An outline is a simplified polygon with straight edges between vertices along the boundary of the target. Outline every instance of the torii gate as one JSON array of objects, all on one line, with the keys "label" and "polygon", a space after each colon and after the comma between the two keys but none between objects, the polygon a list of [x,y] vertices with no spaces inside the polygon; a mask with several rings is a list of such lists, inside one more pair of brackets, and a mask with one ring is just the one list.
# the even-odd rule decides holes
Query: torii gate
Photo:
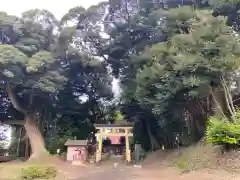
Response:
[{"label": "torii gate", "polygon": [[[103,137],[106,136],[115,136],[120,137],[124,136],[125,138],[126,154],[126,158],[127,162],[130,162],[131,160],[131,153],[129,141],[129,137],[132,137],[133,135],[132,131],[133,127],[133,125],[131,124],[95,124],[95,128],[99,131],[96,134],[98,145],[97,143],[96,156],[96,162],[97,162],[101,161],[102,151],[102,145]],[[109,131],[107,132],[106,133],[106,128]]]}]

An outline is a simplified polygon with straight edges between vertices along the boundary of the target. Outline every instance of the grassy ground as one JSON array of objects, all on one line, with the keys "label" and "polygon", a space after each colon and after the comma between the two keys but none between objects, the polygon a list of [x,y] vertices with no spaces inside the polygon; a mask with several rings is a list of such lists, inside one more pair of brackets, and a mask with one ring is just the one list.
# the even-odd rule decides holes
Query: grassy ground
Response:
[{"label": "grassy ground", "polygon": [[199,143],[198,145],[187,148],[180,149],[180,150],[175,153],[175,155],[171,156],[175,158],[172,161],[173,165],[177,167],[183,171],[184,172],[195,171],[199,169],[211,168],[215,168],[218,155],[218,150],[213,148],[211,145]]},{"label": "grassy ground", "polygon": [[215,169],[219,168],[224,169],[228,171],[235,172],[239,172],[240,174],[240,152],[238,151],[225,152],[225,153],[222,152],[221,147],[217,146],[212,146],[211,144],[207,144],[207,143],[202,142],[195,145],[185,148],[179,149],[175,151],[168,153],[167,158],[168,156],[167,161],[179,169],[183,172],[187,172],[194,171],[202,169]]},{"label": "grassy ground", "polygon": [[44,165],[40,164],[37,164],[18,163],[14,164],[5,166],[0,166],[0,171],[1,177],[0,175],[0,180],[20,180],[35,179],[31,177],[41,177],[40,174],[44,174],[42,173],[46,174],[43,176],[45,178],[41,178],[41,180],[46,180],[51,179],[51,180],[55,179],[51,177],[53,177],[57,174],[56,173],[49,176],[49,172],[50,172],[51,174],[51,170],[49,171],[49,169],[53,167],[51,166]]},{"label": "grassy ground", "polygon": [[20,180],[35,179],[32,177],[41,177],[41,180],[46,180],[50,179],[53,180],[54,178],[53,179],[54,176],[58,177],[59,173],[57,172],[58,170],[58,166],[62,163],[64,163],[57,158],[58,157],[45,156],[39,160],[31,161],[27,161],[17,160],[4,163],[0,163],[0,171],[1,177],[0,175],[0,180]]}]

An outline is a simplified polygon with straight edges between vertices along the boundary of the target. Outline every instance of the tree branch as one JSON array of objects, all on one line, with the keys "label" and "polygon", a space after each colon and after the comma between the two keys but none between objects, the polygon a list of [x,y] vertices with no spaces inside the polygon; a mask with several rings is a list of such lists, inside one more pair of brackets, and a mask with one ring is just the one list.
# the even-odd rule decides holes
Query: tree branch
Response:
[{"label": "tree branch", "polygon": [[223,116],[226,117],[226,116],[223,111],[220,105],[213,92],[212,88],[210,88],[211,94],[213,98],[213,99],[215,102],[218,108]]},{"label": "tree branch", "polygon": [[229,111],[231,115],[231,119],[235,122],[235,116],[233,111],[230,105],[229,99],[227,94],[227,90],[226,90],[225,86],[223,86],[225,99],[226,101],[227,106]]},{"label": "tree branch", "polygon": [[228,109],[231,115],[232,119],[235,123],[236,120],[236,118],[235,115],[236,117],[236,112],[235,108],[233,104],[231,93],[228,87],[227,83],[224,78],[222,74],[221,79],[221,83],[223,87],[224,91],[225,99],[226,100]]},{"label": "tree branch", "polygon": [[4,124],[7,125],[24,125],[24,121],[22,120],[8,120],[4,121],[0,121],[0,125]]},{"label": "tree branch", "polygon": [[230,88],[228,88],[228,85],[226,81],[222,75],[222,82],[225,87],[227,94],[228,99],[229,97],[229,102],[231,107],[234,114],[235,116],[236,114],[236,110],[233,103],[233,98],[232,97]]},{"label": "tree branch", "polygon": [[128,2],[129,1],[125,0],[125,9],[127,16],[125,20],[126,20],[128,24],[128,28],[130,28],[130,18],[131,18],[128,7]]},{"label": "tree branch", "polygon": [[7,88],[7,90],[8,96],[14,108],[18,111],[24,114],[26,113],[26,110],[20,106],[18,100],[17,101],[16,97],[12,91],[12,89],[8,83]]}]

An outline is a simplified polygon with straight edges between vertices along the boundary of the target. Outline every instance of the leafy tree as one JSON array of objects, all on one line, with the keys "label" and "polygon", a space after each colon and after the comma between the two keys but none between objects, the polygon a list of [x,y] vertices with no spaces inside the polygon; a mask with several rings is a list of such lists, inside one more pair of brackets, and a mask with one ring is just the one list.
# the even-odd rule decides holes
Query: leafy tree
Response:
[{"label": "leafy tree", "polygon": [[[170,13],[160,10],[157,12],[153,11],[159,8],[164,8],[161,3],[155,4],[149,1],[143,1],[109,1],[109,8],[107,12],[106,7],[106,3],[97,5],[99,6],[94,6],[95,11],[99,8],[98,12],[105,12],[103,13],[98,13],[97,25],[104,25],[104,28],[97,26],[92,26],[96,22],[94,17],[85,12],[90,10],[83,11],[81,10],[78,16],[80,18],[78,26],[79,32],[78,36],[79,40],[84,39],[85,44],[76,42],[79,48],[85,48],[89,54],[99,56],[109,65],[114,76],[120,78],[121,86],[123,89],[123,95],[122,99],[131,106],[132,102],[136,99],[135,90],[136,92],[136,86],[135,77],[138,71],[146,62],[143,58],[139,57],[140,52],[144,50],[146,46],[156,44],[156,43],[166,41],[169,35],[171,36],[172,31],[180,31],[183,27],[187,28],[187,25],[184,24],[187,19],[191,18],[193,13],[187,15],[190,11],[182,10],[182,17],[186,16],[185,19],[181,19],[181,23],[174,23],[171,28],[169,24],[165,24],[164,17],[169,15],[170,19]],[[180,3],[174,2],[167,7],[177,7]],[[89,28],[95,27],[95,30],[90,33]],[[72,13],[74,18],[72,19],[76,19],[76,13]],[[149,107],[147,112],[151,114]],[[145,123],[144,118],[140,119]],[[89,22],[93,22],[89,27]],[[141,114],[145,114],[144,112],[138,112]],[[137,117],[138,111],[135,115]],[[153,131],[153,127],[150,131]],[[75,10],[79,8],[74,8]]]},{"label": "leafy tree", "polygon": [[[146,107],[150,107],[155,114],[166,115],[174,110],[179,110],[184,103],[185,105],[183,112],[192,112],[197,118],[197,114],[201,115],[199,119],[206,120],[206,115],[212,109],[219,113],[225,113],[231,111],[231,107],[227,108],[230,103],[225,104],[226,93],[222,93],[227,89],[223,81],[229,84],[234,71],[238,70],[239,64],[238,60],[239,54],[239,50],[238,41],[230,27],[226,26],[224,18],[214,17],[208,11],[194,11],[195,15],[195,19],[189,19],[189,33],[183,33],[174,35],[165,43],[160,43],[146,49],[142,56],[148,60],[148,64],[143,67],[136,76],[136,80],[138,85],[136,92],[137,97],[141,103]],[[210,100],[211,108],[200,105],[202,112],[193,111],[193,103],[199,103],[206,98]],[[202,129],[199,133],[203,135],[205,123],[201,123]],[[191,105],[187,106],[189,102]],[[209,99],[210,95],[212,100]],[[175,104],[173,107],[173,101]]]},{"label": "leafy tree", "polygon": [[[147,131],[147,136],[151,137],[153,143],[149,147],[155,150],[155,147],[159,147],[157,140],[153,140],[155,135],[160,140],[164,139],[157,131],[163,131],[164,127],[159,126],[152,122],[153,118],[155,120],[159,118],[154,115],[150,106],[144,102],[140,102],[136,98],[136,92],[137,84],[135,78],[139,70],[141,70],[145,65],[149,63],[148,59],[142,56],[141,52],[148,46],[154,45],[154,44],[165,41],[174,34],[189,30],[186,21],[195,16],[191,7],[184,7],[180,9],[173,9],[163,11],[163,9],[155,10],[159,8],[165,8],[160,4],[154,5],[150,3],[147,6],[143,0],[137,7],[130,0],[127,4],[122,1],[122,6],[117,6],[117,9],[113,9],[109,16],[114,21],[109,29],[108,33],[111,39],[107,45],[102,49],[105,49],[104,53],[108,56],[107,61],[111,66],[114,76],[120,78],[121,88],[123,89],[122,98],[126,107],[135,107],[137,103],[140,107],[132,115],[133,119],[139,119],[145,127],[151,126]],[[120,15],[124,16],[126,9],[121,9],[122,7],[129,7],[129,15],[130,13],[129,19],[125,17],[121,17]],[[169,5],[168,7],[174,7],[178,6],[178,3]],[[131,5],[136,8],[133,12],[134,8],[130,7]],[[118,13],[122,11],[124,12],[122,14]]]},{"label": "leafy tree", "polygon": [[210,0],[209,2],[213,7],[214,10],[213,15],[217,16],[221,15],[222,16],[226,16],[227,18],[227,25],[232,26],[235,30],[239,31],[239,27],[240,23],[239,18],[240,20],[239,16],[240,2],[239,0]]},{"label": "leafy tree", "polygon": [[[14,108],[21,113],[24,114],[24,126],[30,140],[32,152],[32,157],[37,157],[46,152],[43,138],[40,132],[36,126],[36,116],[39,112],[39,108],[43,107],[38,102],[44,102],[44,99],[54,99],[53,93],[56,93],[63,84],[65,79],[61,74],[61,70],[60,61],[54,57],[50,50],[51,45],[55,40],[51,38],[50,33],[54,34],[52,29],[47,28],[39,22],[33,21],[31,18],[41,11],[37,10],[23,14],[23,18],[14,18],[3,13],[4,15],[1,20],[3,29],[2,34],[8,41],[1,45],[0,46],[1,80],[5,83],[1,86],[7,89],[8,96]],[[12,21],[5,21],[10,19]],[[10,33],[12,30],[15,32]],[[43,12],[41,13],[45,14],[47,13]],[[7,25],[3,24],[7,22]]]},{"label": "leafy tree", "polygon": [[[109,72],[105,64],[99,57],[95,57],[92,47],[87,48],[84,43],[85,34],[92,29],[98,27],[97,22],[91,18],[99,18],[95,12],[95,8],[99,7],[101,10],[101,4],[98,6],[94,6],[87,10],[81,7],[76,7],[72,9],[62,18],[59,36],[53,47],[54,54],[64,62],[64,73],[68,80],[64,87],[64,89],[60,91],[57,97],[56,108],[58,118],[57,119],[57,126],[54,138],[54,142],[58,142],[53,146],[63,148],[64,139],[71,137],[75,137],[79,139],[85,139],[89,137],[89,133],[94,132],[93,123],[106,123],[107,121],[106,110],[113,96],[111,86],[112,78],[108,75]],[[86,31],[80,32],[76,27],[76,21],[81,17],[83,21],[87,13],[89,18],[85,23]],[[62,137],[57,141],[58,137]]]},{"label": "leafy tree", "polygon": [[[93,123],[106,123],[105,116],[103,109],[105,105],[112,97],[112,93],[110,85],[110,80],[107,74],[107,72],[101,64],[84,64],[88,62],[82,61],[80,57],[79,59],[74,59],[68,67],[68,71],[65,71],[67,76],[69,80],[64,87],[64,89],[59,92],[57,100],[56,109],[58,113],[57,130],[57,137],[66,135],[80,139],[84,139],[88,138],[89,134],[94,131]],[[71,60],[70,56],[68,60]]]}]

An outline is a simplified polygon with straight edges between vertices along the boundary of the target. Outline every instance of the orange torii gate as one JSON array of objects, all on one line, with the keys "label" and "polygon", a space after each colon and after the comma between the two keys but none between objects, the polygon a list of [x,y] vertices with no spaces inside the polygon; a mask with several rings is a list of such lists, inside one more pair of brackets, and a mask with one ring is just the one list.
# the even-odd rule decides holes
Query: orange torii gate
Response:
[{"label": "orange torii gate", "polygon": [[102,157],[102,145],[103,137],[106,136],[106,137],[113,136],[121,137],[125,137],[126,154],[126,158],[127,162],[130,162],[131,160],[131,153],[129,141],[129,137],[132,137],[133,135],[132,131],[133,127],[133,125],[131,124],[95,124],[95,128],[97,129],[96,138],[97,136],[97,141],[96,158],[96,162],[97,162],[101,161]]}]

